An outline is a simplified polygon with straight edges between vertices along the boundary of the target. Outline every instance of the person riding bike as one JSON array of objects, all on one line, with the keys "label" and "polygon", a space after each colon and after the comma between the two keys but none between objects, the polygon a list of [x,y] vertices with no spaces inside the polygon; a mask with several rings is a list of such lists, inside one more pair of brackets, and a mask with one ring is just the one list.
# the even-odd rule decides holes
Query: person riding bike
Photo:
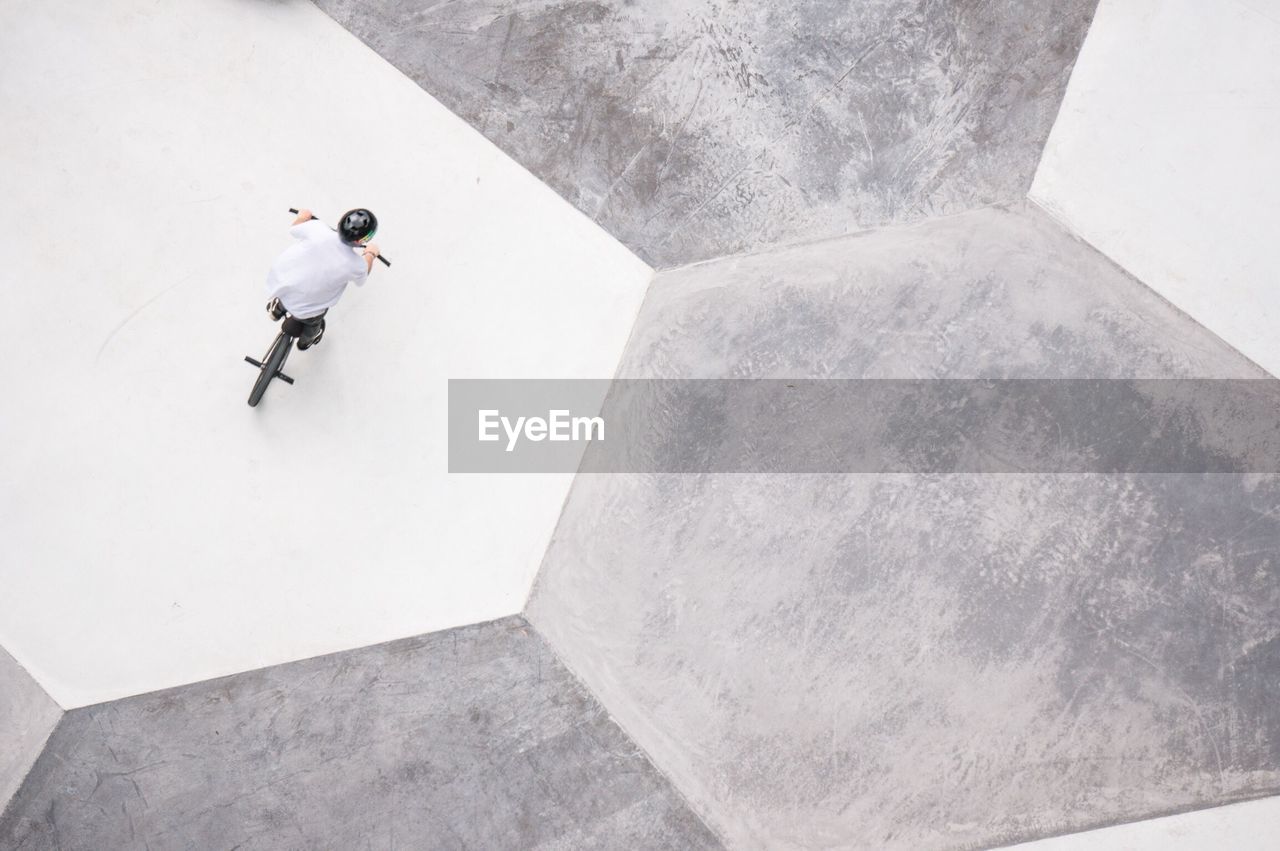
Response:
[{"label": "person riding bike", "polygon": [[324,332],[326,311],[338,302],[349,282],[362,287],[379,253],[377,246],[371,242],[377,228],[377,219],[368,209],[358,208],[343,214],[336,232],[315,218],[309,210],[301,208],[289,231],[299,242],[284,251],[271,266],[267,279],[267,290],[271,300],[266,307],[275,322],[288,313],[303,326],[297,348],[304,350],[320,342]]}]

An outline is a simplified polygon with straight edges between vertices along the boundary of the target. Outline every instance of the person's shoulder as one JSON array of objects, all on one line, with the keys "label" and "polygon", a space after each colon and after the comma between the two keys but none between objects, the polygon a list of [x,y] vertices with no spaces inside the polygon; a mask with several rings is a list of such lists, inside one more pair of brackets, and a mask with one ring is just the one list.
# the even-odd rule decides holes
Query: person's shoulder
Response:
[{"label": "person's shoulder", "polygon": [[317,219],[313,218],[292,226],[292,230],[295,234],[312,238],[320,236],[324,233],[330,233],[332,232]]},{"label": "person's shoulder", "polygon": [[350,260],[346,261],[349,280],[359,285],[367,278],[369,271],[368,266],[362,254],[354,250],[350,250]]}]

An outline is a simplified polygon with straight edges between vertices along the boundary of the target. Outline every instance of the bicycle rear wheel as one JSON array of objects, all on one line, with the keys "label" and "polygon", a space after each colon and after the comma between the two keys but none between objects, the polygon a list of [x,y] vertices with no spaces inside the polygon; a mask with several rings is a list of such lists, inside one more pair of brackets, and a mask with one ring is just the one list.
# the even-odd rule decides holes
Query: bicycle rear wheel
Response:
[{"label": "bicycle rear wheel", "polygon": [[259,403],[272,379],[283,369],[294,339],[281,331],[263,361],[259,375],[252,389],[248,399],[248,406],[255,407]]}]

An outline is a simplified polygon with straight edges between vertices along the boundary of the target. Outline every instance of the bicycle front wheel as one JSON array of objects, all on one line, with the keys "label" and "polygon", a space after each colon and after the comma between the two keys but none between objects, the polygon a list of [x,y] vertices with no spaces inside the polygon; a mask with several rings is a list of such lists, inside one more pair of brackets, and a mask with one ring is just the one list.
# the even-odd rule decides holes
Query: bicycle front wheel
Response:
[{"label": "bicycle front wheel", "polygon": [[252,389],[248,399],[248,405],[254,408],[258,405],[271,381],[283,367],[292,346],[292,338],[282,332],[277,337],[264,360],[258,377]]}]

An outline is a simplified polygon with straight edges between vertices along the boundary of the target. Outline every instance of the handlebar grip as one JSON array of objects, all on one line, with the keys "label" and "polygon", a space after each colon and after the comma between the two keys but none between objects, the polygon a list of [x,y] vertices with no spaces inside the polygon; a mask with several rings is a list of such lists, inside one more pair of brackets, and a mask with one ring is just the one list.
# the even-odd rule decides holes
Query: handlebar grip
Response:
[{"label": "handlebar grip", "polygon": [[289,212],[294,214],[298,214],[299,210],[295,208],[289,208]]}]

